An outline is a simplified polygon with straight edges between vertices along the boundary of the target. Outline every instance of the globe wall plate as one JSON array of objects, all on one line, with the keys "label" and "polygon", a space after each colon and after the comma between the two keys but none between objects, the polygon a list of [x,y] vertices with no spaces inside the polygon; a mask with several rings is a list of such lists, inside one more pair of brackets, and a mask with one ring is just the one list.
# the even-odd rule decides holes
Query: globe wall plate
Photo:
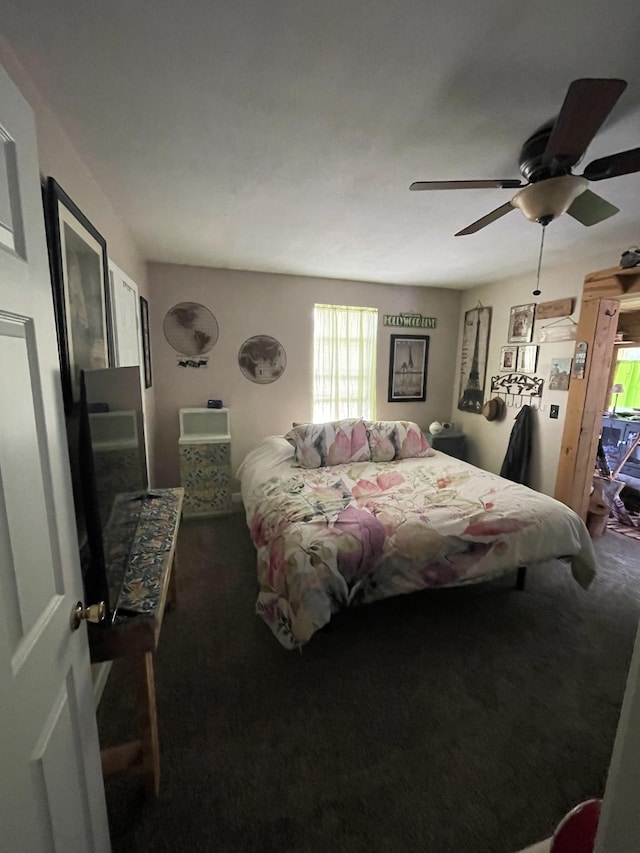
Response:
[{"label": "globe wall plate", "polygon": [[212,312],[205,306],[199,303],[191,302],[182,302],[173,306],[166,314],[163,323],[163,329],[166,340],[179,355],[178,364],[185,367],[199,367],[206,366],[208,359],[202,357],[210,351],[217,342],[219,334],[218,322]]},{"label": "globe wall plate", "polygon": [[257,335],[248,339],[241,345],[238,355],[238,362],[240,369],[246,378],[257,384],[266,384],[274,382],[284,373],[286,366],[286,353],[282,345],[274,338],[267,335]]}]

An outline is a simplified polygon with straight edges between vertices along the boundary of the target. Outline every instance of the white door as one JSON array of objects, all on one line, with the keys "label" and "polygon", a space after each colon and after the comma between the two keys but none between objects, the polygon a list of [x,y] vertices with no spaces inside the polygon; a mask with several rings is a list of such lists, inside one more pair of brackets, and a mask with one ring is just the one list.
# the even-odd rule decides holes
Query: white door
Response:
[{"label": "white door", "polygon": [[[119,367],[140,366],[140,382],[144,433],[148,437],[147,418],[147,396],[145,392],[144,367],[144,356],[142,346],[140,303],[137,284],[118,267],[113,261],[109,260],[109,272],[111,304],[111,326],[114,351],[115,365]],[[147,472],[150,472],[149,450],[148,441],[144,441],[144,446]]]},{"label": "white door", "polygon": [[10,853],[108,853],[110,848],[85,624],[73,633],[70,627],[71,610],[82,594],[61,393],[55,326],[46,250],[34,126],[31,110],[0,66],[0,374],[0,850]]},{"label": "white door", "polygon": [[113,262],[109,260],[109,270],[112,319],[112,335],[114,343],[115,366],[121,367],[141,365],[141,342],[139,312],[139,301],[137,285]]}]

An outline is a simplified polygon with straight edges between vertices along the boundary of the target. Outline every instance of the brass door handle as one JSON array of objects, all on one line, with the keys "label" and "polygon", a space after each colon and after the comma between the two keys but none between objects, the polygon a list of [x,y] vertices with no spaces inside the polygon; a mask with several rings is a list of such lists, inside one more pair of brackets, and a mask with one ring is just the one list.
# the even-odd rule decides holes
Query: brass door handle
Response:
[{"label": "brass door handle", "polygon": [[83,620],[94,623],[99,623],[104,620],[106,613],[106,609],[104,600],[85,608],[79,600],[72,611],[70,623],[72,630],[77,630]]}]

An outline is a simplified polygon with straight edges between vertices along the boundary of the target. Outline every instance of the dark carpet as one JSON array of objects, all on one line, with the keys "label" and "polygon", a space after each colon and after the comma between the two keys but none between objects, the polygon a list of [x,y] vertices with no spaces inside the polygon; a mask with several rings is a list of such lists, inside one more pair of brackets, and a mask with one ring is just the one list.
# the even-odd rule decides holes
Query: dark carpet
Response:
[{"label": "dark carpet", "polygon": [[[241,513],[228,518],[184,523],[180,535],[179,608],[166,614],[155,664],[162,776],[160,801],[145,798],[135,777],[109,780],[106,791],[114,853],[210,851],[346,851],[421,851],[425,853],[510,853],[550,835],[560,818],[578,802],[603,793],[640,607],[638,543],[609,530],[597,543],[600,575],[586,593],[574,581],[566,564],[553,561],[530,569],[525,592],[514,591],[512,576],[476,586],[414,594],[351,610],[316,635],[301,653],[284,650],[255,612],[255,554]],[[115,662],[97,715],[104,746],[136,736],[135,690],[125,661]]]}]

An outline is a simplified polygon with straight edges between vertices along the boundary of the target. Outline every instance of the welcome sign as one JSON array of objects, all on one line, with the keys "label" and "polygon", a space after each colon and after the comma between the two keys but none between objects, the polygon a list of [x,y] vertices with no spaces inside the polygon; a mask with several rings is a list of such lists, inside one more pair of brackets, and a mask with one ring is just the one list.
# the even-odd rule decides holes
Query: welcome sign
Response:
[{"label": "welcome sign", "polygon": [[437,318],[424,316],[418,313],[405,312],[400,314],[394,315],[387,314],[383,315],[383,325],[387,326],[436,329]]}]

